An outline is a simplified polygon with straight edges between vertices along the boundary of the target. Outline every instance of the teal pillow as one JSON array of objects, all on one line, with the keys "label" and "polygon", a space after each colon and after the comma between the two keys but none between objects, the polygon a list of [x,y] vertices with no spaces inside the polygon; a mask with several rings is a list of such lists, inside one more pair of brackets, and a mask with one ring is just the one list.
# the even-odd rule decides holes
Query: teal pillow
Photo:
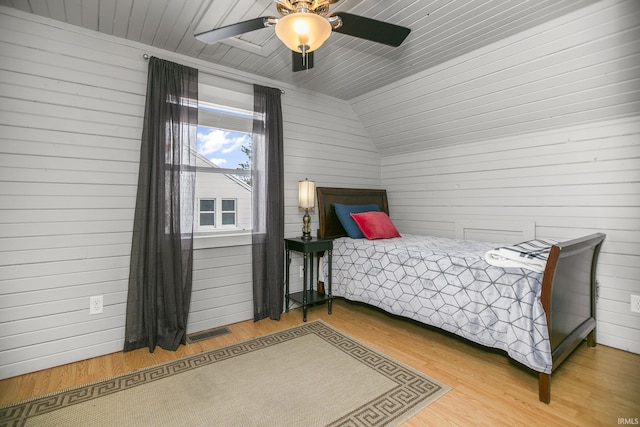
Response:
[{"label": "teal pillow", "polygon": [[364,236],[354,220],[351,216],[351,213],[376,212],[382,212],[377,204],[355,205],[349,205],[334,203],[334,209],[337,216],[345,231],[347,232],[348,236],[354,239],[359,239],[364,238]]}]

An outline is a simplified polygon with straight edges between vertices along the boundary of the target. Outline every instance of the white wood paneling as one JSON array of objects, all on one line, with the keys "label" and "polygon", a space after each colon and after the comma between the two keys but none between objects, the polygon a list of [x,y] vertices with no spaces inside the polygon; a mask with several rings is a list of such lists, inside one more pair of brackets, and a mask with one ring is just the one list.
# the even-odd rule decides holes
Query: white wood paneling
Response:
[{"label": "white wood paneling", "polygon": [[[121,350],[123,345],[130,252],[146,82],[146,64],[141,55],[147,53],[198,68],[205,80],[236,86],[238,80],[278,87],[278,83],[235,72],[200,61],[0,7],[0,216],[0,379]],[[307,177],[321,185],[380,186],[380,158],[354,112],[346,102],[284,85],[286,92],[282,99],[284,115],[285,161],[286,230],[289,236],[299,233],[302,214],[297,211],[297,180]],[[224,238],[225,247],[208,247],[205,239],[199,239],[194,255],[193,289],[188,333],[253,318],[250,239],[242,239]],[[89,296],[104,295],[104,314],[88,315]],[[292,289],[302,288],[300,280],[292,277]]]},{"label": "white wood paneling", "polygon": [[251,246],[241,246],[210,249],[199,249],[194,254],[193,282],[192,299],[187,329],[188,333],[199,331],[248,319],[253,318],[252,291]]},{"label": "white wood paneling", "polygon": [[[112,45],[104,40],[86,40],[74,33],[23,19],[2,15],[0,55],[3,66],[0,72],[0,128],[0,325],[0,378],[116,351],[122,349],[131,239],[145,84],[144,64],[119,59]],[[104,314],[96,316],[88,314],[88,298],[93,295],[104,295]]]},{"label": "white wood paneling", "polygon": [[315,54],[315,67],[304,72],[291,72],[291,53],[275,35],[273,27],[260,29],[208,45],[196,40],[193,34],[259,17],[278,16],[274,0],[48,0],[0,0],[0,4],[125,39],[186,55],[348,100],[444,62],[598,1],[594,0],[499,0],[452,1],[448,0],[405,0],[381,1],[344,0],[332,5],[331,12],[342,11],[410,28],[411,32],[402,45],[397,48],[334,32]]},{"label": "white wood paneling", "polygon": [[452,60],[355,99],[351,102],[382,155],[415,152],[430,147],[460,144],[569,126],[636,115],[640,109],[640,1],[605,0]]},{"label": "white wood paneling", "polygon": [[356,98],[351,102],[382,155],[382,185],[389,190],[391,213],[401,232],[455,237],[455,221],[481,220],[534,221],[537,237],[571,238],[599,231],[607,234],[599,265],[598,340],[605,344],[640,353],[640,316],[629,310],[629,294],[640,293],[640,127],[640,1],[604,0]]},{"label": "white wood paneling", "polygon": [[477,219],[457,219],[454,221],[455,233],[455,238],[465,240],[474,240],[491,242],[514,243],[535,239],[535,222],[531,221],[515,221],[499,220]]},{"label": "white wood paneling", "polygon": [[610,121],[546,132],[492,140],[461,146],[427,150],[416,153],[387,156],[382,160],[383,185],[388,189],[392,218],[401,232],[456,237],[456,221],[535,221],[535,236],[563,240],[598,232],[607,234],[599,260],[597,278],[599,285],[597,306],[598,342],[640,354],[640,315],[630,312],[629,295],[640,293],[640,117],[633,118]]}]

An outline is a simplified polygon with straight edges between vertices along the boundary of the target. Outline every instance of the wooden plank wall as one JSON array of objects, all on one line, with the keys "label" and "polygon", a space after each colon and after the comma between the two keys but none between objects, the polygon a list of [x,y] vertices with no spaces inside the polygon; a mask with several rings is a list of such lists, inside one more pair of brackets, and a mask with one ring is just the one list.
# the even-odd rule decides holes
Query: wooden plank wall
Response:
[{"label": "wooden plank wall", "polygon": [[[0,6],[0,379],[121,350],[123,342],[131,234],[135,201],[146,78],[145,53],[199,68],[203,72],[273,86],[280,85],[163,51],[5,8]],[[321,185],[379,187],[379,157],[349,103],[284,86],[286,233],[295,236],[300,232],[302,213],[297,210],[297,180],[307,177]],[[188,329],[189,333],[253,317],[250,251],[247,237],[239,239],[197,240],[194,267],[194,287]],[[104,314],[89,315],[89,296],[104,295]],[[293,290],[302,287],[297,275],[291,279]],[[312,226],[317,226],[317,215],[313,215]],[[292,270],[297,273],[297,258]]]},{"label": "wooden plank wall", "polygon": [[603,344],[640,353],[640,314],[630,313],[630,294],[640,295],[640,69],[640,1],[604,1],[449,62],[352,102],[382,154],[382,180],[389,193],[391,214],[401,231],[455,237],[455,220],[490,219],[536,222],[536,236],[569,238],[600,231],[607,234],[599,265],[598,340]]},{"label": "wooden plank wall", "polygon": [[383,156],[418,151],[443,145],[466,144],[476,141],[526,134],[581,124],[637,115],[640,110],[639,74],[640,54],[640,2],[632,0],[604,0],[587,7],[445,63],[353,100],[352,105]]},{"label": "wooden plank wall", "polygon": [[607,233],[598,267],[597,278],[599,283],[597,311],[598,327],[597,336],[600,343],[640,354],[640,314],[630,312],[630,294],[640,295],[640,117],[594,124],[513,138],[499,139],[454,148],[429,150],[425,152],[386,157],[383,161],[383,184],[388,190],[392,218],[401,232],[455,237],[455,220],[473,220],[534,221],[536,237],[568,239],[598,232]]}]

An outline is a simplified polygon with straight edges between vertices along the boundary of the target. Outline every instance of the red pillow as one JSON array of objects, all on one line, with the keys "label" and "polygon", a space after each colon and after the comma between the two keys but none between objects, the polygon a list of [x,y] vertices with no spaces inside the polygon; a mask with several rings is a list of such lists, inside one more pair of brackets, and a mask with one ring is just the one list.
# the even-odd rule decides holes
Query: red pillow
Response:
[{"label": "red pillow", "polygon": [[401,237],[398,231],[388,216],[385,212],[375,212],[354,213],[350,214],[366,238],[370,240],[375,239],[379,239]]}]

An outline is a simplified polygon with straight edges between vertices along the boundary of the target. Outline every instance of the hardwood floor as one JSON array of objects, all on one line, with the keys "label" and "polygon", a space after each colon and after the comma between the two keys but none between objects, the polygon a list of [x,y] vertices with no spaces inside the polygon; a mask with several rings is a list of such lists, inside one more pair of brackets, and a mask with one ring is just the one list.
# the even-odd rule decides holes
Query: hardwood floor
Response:
[{"label": "hardwood floor", "polygon": [[[636,422],[640,416],[640,356],[600,345],[593,349],[584,344],[552,375],[551,404],[547,405],[537,401],[537,374],[514,363],[502,352],[489,350],[440,331],[388,315],[367,306],[335,300],[332,315],[328,315],[324,305],[309,309],[308,321],[319,319],[390,356],[450,386],[452,390],[405,423],[405,426],[479,425],[506,426],[556,425],[607,426],[623,424],[618,418]],[[120,352],[0,381],[0,406],[111,376],[262,335],[302,323],[302,310],[296,309],[284,314],[279,322],[266,319],[259,322],[247,321],[227,326],[233,333],[180,347],[176,353],[158,349],[153,354],[144,349],[124,353]],[[318,364],[324,366],[327,362],[319,355]]]}]

